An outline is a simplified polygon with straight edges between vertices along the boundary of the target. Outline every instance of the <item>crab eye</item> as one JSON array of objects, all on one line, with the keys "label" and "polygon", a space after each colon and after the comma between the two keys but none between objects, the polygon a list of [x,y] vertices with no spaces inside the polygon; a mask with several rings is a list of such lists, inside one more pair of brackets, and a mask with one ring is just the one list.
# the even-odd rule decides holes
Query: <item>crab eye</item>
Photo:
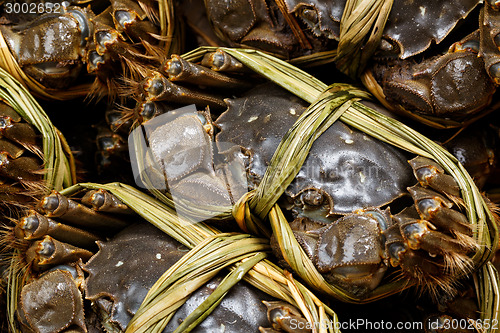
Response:
[{"label": "crab eye", "polygon": [[320,206],[325,200],[324,195],[320,191],[314,190],[308,190],[301,194],[301,199],[304,204],[311,206]]}]

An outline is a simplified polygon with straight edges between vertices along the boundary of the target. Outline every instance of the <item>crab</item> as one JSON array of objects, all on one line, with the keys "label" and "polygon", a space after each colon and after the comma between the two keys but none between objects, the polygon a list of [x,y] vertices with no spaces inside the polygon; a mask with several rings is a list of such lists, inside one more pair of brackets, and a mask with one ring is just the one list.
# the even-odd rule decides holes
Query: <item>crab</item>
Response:
[{"label": "crab", "polygon": [[447,53],[417,62],[414,58],[406,59],[385,59],[375,63],[366,71],[365,80],[367,86],[381,102],[392,110],[409,116],[431,126],[438,127],[457,127],[474,121],[485,114],[484,110],[491,104],[498,82],[494,66],[489,67],[489,72],[485,66],[485,58],[481,56],[480,37],[479,33],[473,33],[461,41],[454,44]]},{"label": "crab", "polygon": [[[359,298],[365,297],[397,268],[401,276],[435,293],[444,292],[452,294],[458,280],[472,271],[472,262],[469,256],[478,246],[466,217],[460,211],[460,192],[455,180],[433,161],[422,157],[416,157],[407,162],[409,157],[402,152],[353,129],[337,121],[314,143],[302,168],[281,199],[281,206],[289,210],[294,219],[290,224],[298,241],[326,280],[339,286]],[[282,137],[305,109],[304,103],[275,85],[263,85],[248,92],[244,97],[225,100],[229,107],[213,124],[221,130],[215,136],[220,156],[234,156],[234,149],[227,149],[224,142],[240,146],[244,159],[249,190],[258,185]],[[193,143],[209,137],[197,115],[193,113],[188,133],[199,133],[200,138],[179,136],[167,130],[168,124],[158,128],[154,135],[163,137],[161,141],[150,140],[151,150],[158,152],[154,156],[158,164],[178,172],[176,182],[193,179],[198,181],[185,188],[187,197],[211,186],[204,186],[203,181],[209,175],[212,183],[218,172],[208,171],[214,160],[212,154],[201,154],[203,148]],[[279,247],[274,246],[276,254],[280,257]],[[195,145],[195,149],[178,149]],[[190,158],[194,153],[200,158]],[[218,195],[214,191],[211,200]],[[239,193],[233,199],[238,201]]]},{"label": "crab", "polygon": [[[131,90],[122,88],[131,82],[139,90],[136,109],[140,113],[145,104],[167,99],[174,103],[203,103],[223,107],[220,96],[209,91],[188,88],[193,83],[205,85],[221,81],[208,71],[208,76],[199,76],[200,71],[187,69],[180,59],[171,59],[159,48],[158,29],[154,20],[156,9],[151,3],[124,1],[112,1],[110,8],[98,15],[89,10],[75,6],[69,7],[57,15],[41,16],[24,26],[2,25],[2,31],[10,50],[26,74],[55,90],[64,88],[76,80],[84,64],[88,72],[97,76],[90,91],[91,95],[100,97],[122,95],[121,103],[125,106]],[[386,107],[397,112],[402,112],[433,126],[444,127],[460,126],[477,118],[486,112],[498,84],[498,48],[495,41],[497,31],[498,9],[494,1],[486,1],[480,18],[481,24],[478,30],[450,47],[444,55],[439,50],[448,36],[458,30],[462,19],[472,20],[481,1],[473,0],[430,2],[420,0],[409,3],[397,1],[393,4],[379,48],[362,77],[363,82]],[[220,1],[205,1],[207,16],[218,36],[233,46],[249,46],[290,57],[334,49],[340,34],[340,23],[346,1],[310,1],[290,0],[282,1],[246,0],[232,2],[228,5]],[[65,33],[69,39],[51,48],[37,47],[37,40],[50,40],[50,33]],[[233,87],[235,83],[225,78],[226,87]],[[191,10],[200,3],[195,3],[191,6],[178,6]],[[184,81],[187,74],[192,75],[191,81]],[[14,19],[6,15],[4,23]],[[154,82],[163,86],[148,87]],[[176,72],[183,69],[182,79]],[[174,84],[180,78],[181,85]]]},{"label": "crab", "polygon": [[85,277],[81,267],[97,250],[96,241],[112,234],[129,224],[122,216],[130,216],[131,210],[109,193],[102,191],[89,191],[79,204],[55,191],[41,199],[38,204],[32,203],[23,216],[10,228],[1,235],[3,243],[20,254],[19,265],[12,264],[11,269],[21,269],[23,282],[16,313],[16,317],[20,328],[25,332],[42,331],[58,332],[68,330],[87,332],[87,319],[84,313],[84,305],[81,291]]},{"label": "crab", "polygon": [[[18,243],[24,243],[25,251],[24,260],[29,270],[28,282],[21,287],[16,316],[19,325],[23,332],[102,332],[117,332],[124,331],[150,289],[159,277],[189,250],[152,225],[142,220],[113,195],[104,190],[93,190],[86,193],[79,203],[55,192],[43,199],[38,206],[39,212],[32,210],[18,222],[13,231]],[[241,281],[226,295],[220,305],[193,331],[198,332],[214,331],[223,328],[236,332],[257,332],[259,327],[272,325],[277,329],[285,327],[290,319],[305,321],[300,312],[289,304],[276,299]],[[165,330],[171,331],[215,290],[222,280],[222,276],[217,276],[191,295],[176,312]]]}]

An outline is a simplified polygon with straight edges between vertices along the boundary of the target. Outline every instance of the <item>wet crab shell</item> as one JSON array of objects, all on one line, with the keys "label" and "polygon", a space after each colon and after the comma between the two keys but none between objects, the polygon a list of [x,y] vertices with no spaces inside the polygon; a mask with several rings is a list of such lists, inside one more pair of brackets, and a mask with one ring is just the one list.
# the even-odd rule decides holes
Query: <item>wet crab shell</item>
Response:
[{"label": "wet crab shell", "polygon": [[[327,214],[346,214],[358,209],[383,206],[406,193],[406,187],[415,183],[405,155],[388,145],[373,139],[362,133],[349,127],[339,121],[334,124],[315,141],[300,171],[285,193],[293,199],[302,193],[306,196],[305,200],[313,206],[327,203],[329,207]],[[248,175],[250,184],[257,185],[264,173],[281,139],[305,109],[304,103],[276,86],[264,85],[253,90],[244,97],[231,100],[227,100],[228,108],[215,122],[222,129],[216,138],[218,142],[230,142],[241,146],[249,157]],[[313,193],[304,193],[310,189]]]},{"label": "wet crab shell", "polygon": [[[388,43],[384,43],[384,47],[404,59],[424,51],[433,43],[439,44],[455,27],[460,20],[465,18],[481,2],[477,0],[444,1],[408,0],[395,0],[391,12],[385,27],[383,37]],[[275,46],[273,52],[277,52],[290,49],[296,41],[292,36],[290,29],[284,29],[279,23],[269,24],[271,16],[279,22],[284,21],[280,12],[260,0],[233,1],[230,6],[220,1],[205,1],[208,17],[214,27],[214,31],[223,39],[260,48],[266,48],[266,44]],[[305,25],[304,33],[312,32],[316,37],[325,37],[331,40],[338,40],[340,33],[340,23],[346,4],[346,0],[285,0],[282,11],[287,11],[289,15],[298,17]],[[313,36],[309,36],[309,42],[314,44],[318,42]],[[255,40],[261,41],[256,45]]]},{"label": "wet crab shell", "polygon": [[[109,322],[123,331],[139,307],[150,288],[163,273],[189,250],[149,224],[136,224],[124,230],[111,240],[107,242],[99,242],[100,251],[83,267],[89,274],[86,283],[86,298],[92,301],[101,314],[109,315]],[[226,296],[217,308],[192,332],[213,332],[223,329],[233,332],[256,332],[259,326],[268,326],[265,307],[260,301],[273,299],[243,283],[239,283]],[[166,328],[166,332],[170,332],[205,299],[213,292],[222,279],[217,277],[195,292],[178,310]]]}]

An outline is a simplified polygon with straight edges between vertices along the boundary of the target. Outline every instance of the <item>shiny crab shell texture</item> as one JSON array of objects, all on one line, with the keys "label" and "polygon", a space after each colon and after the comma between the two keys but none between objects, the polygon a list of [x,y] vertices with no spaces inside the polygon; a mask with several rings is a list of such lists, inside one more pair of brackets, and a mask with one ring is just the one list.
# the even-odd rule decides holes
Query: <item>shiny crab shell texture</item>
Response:
[{"label": "shiny crab shell texture", "polygon": [[[159,47],[158,30],[153,7],[131,1],[112,1],[109,10],[95,14],[89,8],[71,7],[63,14],[40,16],[28,25],[1,25],[2,32],[11,51],[25,73],[51,89],[64,89],[76,81],[84,64],[88,73],[96,76],[89,96],[100,98],[107,94],[112,99],[118,94],[123,104],[130,97],[137,104],[130,113],[141,122],[152,109],[166,109],[158,102],[207,104],[215,108],[223,108],[224,104],[216,88],[237,89],[241,84],[241,80],[192,65],[175,56],[170,59]],[[452,119],[460,124],[490,105],[500,77],[500,61],[496,44],[499,22],[497,10],[486,4],[480,19],[483,23],[474,40],[460,41],[448,53],[418,62],[413,56],[420,54],[434,44],[440,44],[463,19],[473,20],[469,17],[480,1],[465,0],[457,2],[420,1],[395,1],[384,32],[383,41],[375,57],[381,57],[382,61],[376,61],[368,67],[375,77],[374,86],[367,86],[387,106],[394,104],[394,110],[417,114],[424,117]],[[282,12],[303,21],[302,31],[313,45],[306,53],[333,48],[331,43],[323,43],[321,39],[332,40],[338,39],[340,21],[346,1],[284,1],[280,6],[273,2],[244,0],[231,2],[205,1],[208,18],[217,33],[236,44],[240,43],[277,53],[301,49],[292,56],[304,54]],[[67,37],[64,42],[54,41],[50,35],[63,35]],[[386,62],[388,55],[395,59],[391,62]],[[198,89],[195,85],[203,85],[205,89]]]},{"label": "shiny crab shell texture", "polygon": [[[433,291],[441,289],[453,294],[456,282],[472,270],[469,256],[477,247],[467,220],[455,203],[459,201],[457,184],[434,161],[409,156],[337,121],[314,143],[306,162],[279,202],[287,210],[296,239],[324,277],[359,298],[365,297],[395,270],[416,283]],[[172,263],[187,249],[163,244],[163,235],[134,226],[107,242],[104,229],[118,230],[126,226],[112,218],[99,222],[100,215],[92,215],[76,226],[61,226],[58,221],[73,223],[89,212],[77,204],[59,204],[64,200],[56,195],[41,205],[51,211],[46,217],[32,211],[16,230],[16,236],[29,241],[26,254],[34,270],[40,272],[54,268],[23,288],[17,317],[25,330],[58,331],[68,329],[83,330],[91,315],[83,319],[83,298],[90,300],[102,324],[112,328],[124,329],[149,288],[167,265],[163,260],[173,254]],[[164,153],[162,145],[168,144],[169,135],[179,135],[179,128],[194,129],[201,145],[206,145],[198,161],[173,180],[177,190],[189,194],[202,186],[208,204],[234,204],[244,191],[231,192],[229,197],[219,195],[234,181],[211,171],[215,154],[233,154],[219,144],[230,142],[242,147],[250,189],[257,187],[281,139],[307,106],[296,97],[269,85],[254,89],[240,98],[223,99],[219,96],[185,89],[183,85],[202,85],[210,91],[233,88],[233,92],[249,86],[240,80],[188,62],[175,55],[168,59],[156,60],[134,92],[140,97],[135,112],[144,120],[172,109],[163,102],[209,104],[215,109],[228,108],[215,122],[218,151],[212,149],[213,129],[207,133],[205,126],[211,125],[210,117],[189,116],[158,129],[153,151]],[[454,50],[421,62],[404,59],[423,52],[433,43],[440,43],[463,17],[467,17],[479,1],[442,2],[396,1],[384,34],[383,51],[396,52],[395,68],[371,68],[390,101],[397,101],[409,110],[434,115],[476,112],[488,105],[496,89],[494,56],[484,34],[472,34],[456,44]],[[19,46],[30,55],[16,54],[25,72],[55,88],[69,85],[84,62],[108,90],[120,62],[144,62],[132,45],[124,44],[115,31],[126,28],[120,20],[103,28],[88,9],[73,8],[63,15],[47,17],[32,25]],[[209,17],[222,34],[239,43],[292,48],[295,42],[281,19],[271,15],[264,1],[235,1],[232,8],[221,6],[221,1],[206,1]],[[316,36],[338,39],[339,22],[345,1],[319,1],[309,2],[285,0],[286,9],[301,19]],[[200,327],[208,331],[234,319],[240,331],[263,325],[261,312],[242,319],[233,309],[256,308],[259,298],[239,289],[234,291],[236,300],[249,300],[245,306],[228,296],[221,310]],[[21,177],[40,178],[33,158],[27,159],[12,150],[12,140],[17,150],[25,143],[10,137],[21,121],[2,110],[2,144],[10,150],[2,153],[1,174],[11,177],[18,164],[31,170]],[[33,38],[46,37],[44,31],[56,32],[56,25],[71,37],[68,43],[54,49],[33,49]],[[186,303],[170,324],[183,319],[218,282],[213,281]],[[83,276],[74,262],[91,258],[84,270],[89,274],[84,289],[77,281]],[[20,36],[4,29],[10,48],[17,49]],[[490,10],[483,14],[488,22],[495,22],[496,14]],[[281,250],[273,237],[272,242],[276,256],[281,260]],[[487,27],[487,31],[495,41],[496,27]],[[53,320],[60,306],[65,308],[57,322]],[[120,17],[119,3],[115,3],[114,20]],[[66,262],[72,263],[72,268],[60,268]],[[138,79],[144,73],[134,73]]]},{"label": "shiny crab shell texture", "polygon": [[[112,241],[99,243],[100,251],[83,267],[89,274],[86,284],[86,297],[91,300],[101,312],[105,312],[111,323],[124,330],[128,323],[139,307],[150,288],[163,273],[189,250],[149,224],[137,224],[126,229],[114,237]],[[261,302],[275,300],[244,283],[239,283],[235,288],[231,290],[214,312],[193,331],[202,332],[214,331],[224,328],[233,332],[248,332],[257,331],[259,326],[267,326],[266,307]],[[179,309],[166,328],[167,333],[173,331],[182,320],[200,305],[203,300],[211,294],[220,283],[221,278],[217,277],[195,292]]]},{"label": "shiny crab shell texture", "polygon": [[50,90],[56,91],[66,89],[80,81],[82,70],[95,76],[94,84],[85,92],[101,99],[106,94],[115,94],[117,76],[126,68],[130,76],[135,77],[146,66],[145,62],[158,65],[162,62],[152,60],[157,54],[152,53],[159,42],[157,38],[160,29],[153,21],[158,13],[154,6],[141,2],[121,0],[111,1],[108,8],[101,12],[94,13],[90,6],[83,8],[76,5],[67,7],[59,6],[60,10],[35,16],[21,16],[21,21],[13,14],[6,13],[0,29],[13,57],[26,74]]},{"label": "shiny crab shell texture", "polygon": [[[397,46],[395,50],[401,58],[407,58],[425,50],[433,43],[440,43],[453,29],[460,19],[464,18],[481,2],[476,0],[466,0],[450,2],[446,1],[402,0],[395,0],[384,30],[384,38]],[[311,28],[316,35],[324,35],[332,39],[338,39],[340,34],[340,23],[346,2],[345,0],[337,1],[325,1],[317,0],[313,1],[291,0],[285,0],[288,11],[297,15]]]}]

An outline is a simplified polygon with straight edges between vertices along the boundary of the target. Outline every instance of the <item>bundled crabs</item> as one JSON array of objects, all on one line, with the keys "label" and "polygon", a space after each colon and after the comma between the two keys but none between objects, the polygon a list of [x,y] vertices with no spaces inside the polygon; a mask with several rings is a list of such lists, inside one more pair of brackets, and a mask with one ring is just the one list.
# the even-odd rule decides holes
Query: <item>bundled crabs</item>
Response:
[{"label": "bundled crabs", "polygon": [[[337,121],[315,142],[305,163],[279,203],[294,220],[290,224],[296,239],[326,280],[361,300],[380,285],[396,277],[438,294],[453,295],[461,280],[474,271],[471,255],[481,246],[473,237],[474,229],[463,214],[458,184],[437,164],[427,158],[410,156]],[[86,331],[88,325],[101,325],[108,331],[125,330],[148,290],[161,274],[187,251],[154,228],[143,224],[128,226],[139,219],[129,208],[108,192],[99,190],[89,192],[76,201],[55,192],[41,200],[36,207],[19,220],[10,235],[15,237],[12,243],[21,250],[32,280],[22,288],[16,316],[23,331]],[[249,189],[257,187],[281,138],[306,108],[305,103],[282,89],[269,84],[251,90],[241,97],[227,100],[228,108],[213,122],[206,112],[180,113],[169,122],[155,128],[149,135],[153,161],[165,169],[155,171],[168,175],[166,168],[174,169],[178,177],[166,180],[175,194],[207,205],[219,205],[238,201],[241,195],[232,174],[213,171],[217,160],[236,153],[222,143],[230,142],[239,148]],[[304,320],[291,305],[278,303],[244,286],[235,289],[222,308],[251,308],[256,311],[247,322],[237,319],[228,321],[224,311],[215,313],[199,329],[210,329],[234,322],[234,331],[246,331],[269,325],[259,300],[265,300],[273,327],[287,329],[282,317]],[[271,245],[280,265],[290,270],[273,235]],[[186,310],[200,302],[196,293],[185,305]],[[218,282],[209,282],[208,290],[215,288]],[[187,316],[181,308],[176,316]],[[241,297],[250,302],[243,307]],[[222,192],[223,188],[229,189],[229,196]],[[214,128],[220,129],[214,139]],[[174,130],[182,123],[182,131]],[[61,303],[66,311],[60,312]]]},{"label": "bundled crabs", "polygon": [[[307,104],[277,86],[268,83],[248,90],[261,82],[243,64],[222,50],[207,54],[199,63],[188,62],[183,56],[168,55],[159,48],[161,40],[152,4],[116,2],[96,16],[89,8],[69,7],[61,14],[40,17],[25,26],[2,25],[1,31],[12,53],[26,74],[57,91],[77,80],[83,65],[95,76],[93,95],[119,95],[120,107],[107,117],[115,138],[107,153],[126,145],[119,135],[152,118],[161,124],[145,131],[151,154],[145,156],[151,183],[193,205],[229,207],[239,203],[248,191],[258,187],[281,140],[305,110]],[[314,143],[305,162],[278,202],[290,222],[294,237],[322,277],[361,303],[383,284],[396,279],[438,295],[454,296],[458,287],[477,269],[472,257],[484,245],[478,240],[476,227],[470,223],[457,181],[433,160],[401,151],[337,120]],[[21,289],[16,317],[23,331],[87,331],[89,326],[103,327],[107,332],[124,330],[153,282],[186,251],[150,227],[126,226],[137,218],[122,202],[102,190],[85,195],[80,203],[54,193],[42,199],[37,208],[18,220],[6,238],[20,251],[32,280]],[[489,111],[498,84],[497,3],[487,0],[480,12],[480,27],[442,53],[428,57],[465,17],[478,14],[479,1],[465,0],[458,3],[414,1],[402,9],[403,2],[395,2],[384,31],[383,41],[360,78],[385,107],[438,127],[448,127],[472,121]],[[227,8],[217,1],[205,1],[206,13],[218,38],[233,46],[253,46],[290,58],[330,48],[340,36],[340,23],[344,2],[315,1],[310,3],[287,1],[240,1]],[[286,316],[303,319],[289,304],[268,303],[268,316],[275,330],[293,331],[280,321]],[[271,300],[243,286],[227,302],[249,301],[244,307],[259,309],[258,300]],[[236,326],[231,330],[246,332],[269,324],[260,310],[245,322],[235,317]],[[286,270],[293,270],[275,234],[269,240],[278,263]],[[50,49],[45,41],[59,28],[71,37]],[[194,103],[200,110],[210,106],[210,111],[175,114],[173,108]],[[221,326],[220,319],[230,316],[221,312],[202,325],[207,330]],[[236,157],[243,173],[237,174],[226,165]],[[383,107],[365,101],[366,106],[387,113]],[[28,174],[38,180],[41,173],[33,167]],[[173,114],[166,123],[161,123],[161,114]],[[486,162],[493,168],[494,156]],[[92,311],[84,311],[90,301]],[[187,314],[178,312],[179,320]]]},{"label": "bundled crabs", "polygon": [[[154,3],[144,2],[116,1],[103,11],[96,14],[89,9],[73,6],[57,14],[48,14],[36,17],[27,25],[16,24],[16,18],[7,15],[1,30],[10,51],[25,73],[46,86],[51,91],[65,89],[77,79],[84,64],[88,73],[97,76],[90,95],[131,97],[123,106],[136,103],[132,108],[138,114],[151,112],[150,102],[161,100],[173,103],[196,103],[222,106],[219,96],[207,96],[211,89],[191,90],[192,84],[227,89],[236,87],[239,83],[223,75],[189,70],[179,58],[170,59],[161,47],[161,42],[168,37],[160,35],[157,17],[162,15]],[[379,46],[361,77],[366,86],[387,108],[410,116],[438,127],[456,127],[476,119],[483,113],[487,112],[498,83],[498,6],[495,1],[486,1],[479,14],[480,0],[464,0],[457,3],[416,1],[407,4],[397,0],[393,5]],[[193,1],[200,11],[206,11],[206,18],[191,23],[189,13],[184,13],[190,26],[209,21],[214,29],[209,35],[231,46],[251,46],[291,58],[334,48],[340,36],[340,25],[345,1],[314,1],[307,3],[296,1],[270,2],[259,1],[241,1],[227,7],[217,1],[206,1],[204,5]],[[49,47],[50,35],[63,33],[71,37]],[[146,87],[159,79],[165,86],[162,92]],[[473,31],[474,23],[464,27],[463,20],[476,21],[480,15],[480,25]],[[215,68],[227,66],[219,56]],[[457,42],[449,40],[463,34],[467,35]],[[177,7],[179,11],[193,10],[184,5]],[[443,52],[443,45],[449,49]]]}]

